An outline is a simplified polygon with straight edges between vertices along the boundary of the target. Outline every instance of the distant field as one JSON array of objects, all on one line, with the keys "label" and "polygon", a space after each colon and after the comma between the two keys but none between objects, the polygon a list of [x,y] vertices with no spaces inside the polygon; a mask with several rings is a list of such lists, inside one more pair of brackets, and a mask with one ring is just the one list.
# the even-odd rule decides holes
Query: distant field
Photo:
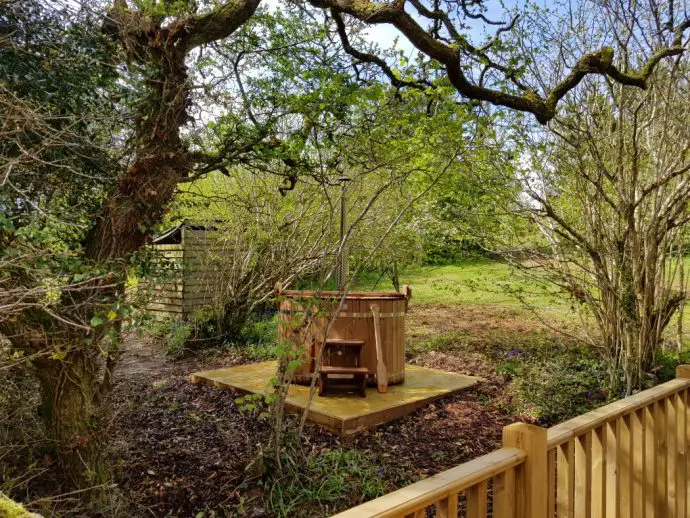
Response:
[{"label": "distant field", "polygon": [[[522,313],[526,320],[535,320],[535,313],[552,322],[566,321],[571,325],[580,321],[575,308],[567,295],[550,286],[540,285],[504,263],[483,259],[475,259],[452,265],[411,267],[400,270],[400,283],[411,285],[414,305],[436,305],[436,304],[502,308]],[[354,289],[363,290],[389,290],[393,289],[390,279],[386,276],[380,279],[378,274],[369,272],[359,277]],[[690,310],[684,313],[685,343],[690,343]],[[668,327],[667,336],[676,338],[676,318]],[[690,271],[690,259],[686,259],[686,271]]]},{"label": "distant field", "polygon": [[[564,316],[570,312],[567,298],[550,287],[541,286],[526,278],[504,263],[483,259],[475,259],[453,265],[416,267],[404,269],[400,272],[400,284],[409,284],[413,290],[413,304],[426,304],[490,305],[514,308],[523,308],[527,311],[528,306]],[[356,289],[365,289],[390,290],[392,286],[390,279],[385,277],[376,284],[379,275],[368,273],[358,280]]]}]

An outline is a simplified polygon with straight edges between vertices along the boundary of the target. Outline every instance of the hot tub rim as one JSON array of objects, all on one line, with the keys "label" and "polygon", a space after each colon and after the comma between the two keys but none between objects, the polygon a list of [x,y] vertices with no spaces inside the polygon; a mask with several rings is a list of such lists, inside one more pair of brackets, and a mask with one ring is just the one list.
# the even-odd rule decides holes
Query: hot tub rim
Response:
[{"label": "hot tub rim", "polygon": [[[392,291],[366,292],[347,292],[345,295],[345,300],[405,300],[411,298],[411,290],[409,286],[405,285],[400,292]],[[283,290],[277,287],[276,292],[277,296],[292,298],[307,298],[330,299],[337,299],[342,298],[344,292],[332,291],[324,291],[318,292],[314,290]]]}]

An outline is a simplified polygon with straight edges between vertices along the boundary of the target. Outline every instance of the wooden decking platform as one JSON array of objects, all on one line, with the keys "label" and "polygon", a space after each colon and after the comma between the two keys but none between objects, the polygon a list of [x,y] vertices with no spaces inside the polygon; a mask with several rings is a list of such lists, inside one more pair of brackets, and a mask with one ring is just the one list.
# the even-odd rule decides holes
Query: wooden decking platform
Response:
[{"label": "wooden decking platform", "polygon": [[[353,393],[334,393],[324,397],[314,396],[309,413],[309,420],[317,423],[342,436],[402,417],[424,406],[434,400],[474,386],[479,382],[479,378],[411,365],[405,367],[405,380],[403,384],[391,385],[386,394],[381,394],[374,388],[367,388],[365,399]],[[241,392],[259,393],[267,390],[269,381],[275,374],[276,362],[263,362],[240,366],[194,373],[191,377],[192,383],[204,383]],[[286,405],[289,411],[300,412],[304,410],[309,392],[309,386],[293,385],[290,389]]]}]

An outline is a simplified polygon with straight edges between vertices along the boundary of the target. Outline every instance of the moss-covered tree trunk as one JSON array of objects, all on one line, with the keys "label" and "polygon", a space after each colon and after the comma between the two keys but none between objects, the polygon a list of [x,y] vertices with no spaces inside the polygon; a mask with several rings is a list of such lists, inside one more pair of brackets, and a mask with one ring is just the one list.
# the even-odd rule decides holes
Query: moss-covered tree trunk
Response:
[{"label": "moss-covered tree trunk", "polygon": [[[0,331],[10,338],[15,348],[36,356],[32,368],[40,383],[42,401],[41,412],[47,438],[51,440],[65,490],[102,487],[108,476],[101,419],[107,410],[102,404],[101,393],[104,378],[109,381],[107,346],[101,328],[89,329],[88,325],[101,309],[114,303],[123,292],[112,284],[123,281],[132,254],[142,246],[154,225],[159,222],[181,176],[189,167],[188,152],[178,133],[188,118],[189,89],[185,60],[187,47],[154,22],[124,10],[120,2],[122,18],[113,15],[121,24],[120,41],[131,63],[136,63],[144,77],[135,129],[134,155],[130,166],[123,172],[109,198],[104,205],[84,243],[84,258],[102,270],[106,267],[114,273],[109,281],[95,280],[76,302],[71,294],[49,313],[39,310],[28,312],[13,322],[6,322]],[[60,319],[53,318],[56,312],[62,312]]]},{"label": "moss-covered tree trunk", "polygon": [[[40,310],[30,312],[0,326],[0,331],[12,340],[14,348],[37,355],[33,365],[41,386],[42,414],[47,436],[53,441],[57,459],[65,480],[71,487],[80,489],[96,487],[108,478],[101,419],[106,411],[102,404],[102,388],[110,385],[107,354],[103,354],[103,332],[84,325],[122,294],[122,283],[132,255],[144,244],[156,224],[160,222],[182,176],[193,167],[191,156],[179,133],[188,119],[190,88],[185,60],[189,51],[196,47],[228,36],[248,20],[258,6],[259,0],[241,0],[226,2],[203,16],[181,16],[175,20],[149,15],[128,6],[126,0],[115,0],[106,22],[111,26],[130,69],[134,69],[142,79],[135,118],[133,158],[103,206],[84,242],[84,257],[102,270],[105,266],[114,273],[109,282],[94,281],[80,301],[64,300],[67,311],[78,311],[79,326],[66,324],[68,320]],[[119,279],[120,287],[113,286],[112,279]],[[116,332],[116,322],[110,322],[111,331]]]},{"label": "moss-covered tree trunk", "polygon": [[[103,208],[97,224],[85,242],[85,256],[96,264],[110,264],[117,278],[123,279],[130,255],[142,246],[153,225],[160,220],[182,174],[188,167],[187,151],[179,136],[179,130],[186,120],[188,89],[184,48],[146,48],[143,65],[154,72],[147,81],[147,98],[150,102],[138,130],[138,144],[133,162],[117,183],[115,190]],[[102,342],[93,330],[61,330],[50,349],[59,353],[35,363],[35,370],[41,384],[42,414],[48,438],[53,441],[56,456],[69,486],[82,489],[102,485],[108,477],[101,420],[107,409],[100,401],[104,377],[110,377],[106,367],[106,357],[101,352]],[[85,313],[84,321],[89,322],[99,307],[115,301],[119,291],[111,286],[101,289],[95,284],[91,297],[100,303]]]},{"label": "moss-covered tree trunk", "polygon": [[100,404],[100,374],[103,362],[78,343],[64,344],[72,350],[60,359],[43,359],[35,363],[36,372],[40,382],[41,396],[41,415],[44,422],[48,439],[52,441],[57,461],[65,478],[66,486],[82,488],[92,488],[96,494],[102,492],[104,483],[108,482],[107,455],[104,446],[102,422],[105,409]]}]

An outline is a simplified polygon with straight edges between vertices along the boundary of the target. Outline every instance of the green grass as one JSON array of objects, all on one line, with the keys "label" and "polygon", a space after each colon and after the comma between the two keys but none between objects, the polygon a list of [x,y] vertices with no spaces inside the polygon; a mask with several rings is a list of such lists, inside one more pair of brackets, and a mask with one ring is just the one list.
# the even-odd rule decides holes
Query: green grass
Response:
[{"label": "green grass", "polygon": [[[566,318],[572,314],[567,296],[553,287],[542,285],[525,277],[507,264],[486,259],[474,259],[453,265],[412,267],[403,269],[400,273],[400,284],[408,284],[412,287],[413,303],[422,305],[437,304],[488,306],[517,309],[521,309],[528,313],[528,306],[555,316]],[[354,288],[358,290],[388,290],[394,289],[388,277],[379,280],[379,274],[375,272],[367,272],[359,277]]]},{"label": "green grass", "polygon": [[385,494],[390,490],[383,477],[383,469],[375,464],[359,451],[339,449],[308,455],[300,459],[291,459],[285,463],[288,467],[280,472],[276,470],[267,476],[266,492],[269,511],[272,516],[329,516],[333,509],[345,509]]},{"label": "green grass", "polygon": [[[413,304],[425,305],[440,304],[474,306],[491,306],[497,309],[512,309],[524,314],[525,318],[531,320],[535,318],[535,313],[550,321],[578,322],[576,308],[567,294],[554,287],[526,278],[524,274],[504,263],[487,259],[472,259],[454,265],[432,266],[418,266],[405,268],[400,271],[400,283],[412,286]],[[353,290],[393,290],[393,285],[388,277],[381,278],[378,272],[365,272],[357,280]],[[674,318],[667,328],[667,336],[674,339],[677,319]],[[685,311],[683,322],[687,335],[690,330],[690,311]],[[690,258],[686,258],[686,271],[690,272]],[[685,343],[690,344],[689,335]]]}]

